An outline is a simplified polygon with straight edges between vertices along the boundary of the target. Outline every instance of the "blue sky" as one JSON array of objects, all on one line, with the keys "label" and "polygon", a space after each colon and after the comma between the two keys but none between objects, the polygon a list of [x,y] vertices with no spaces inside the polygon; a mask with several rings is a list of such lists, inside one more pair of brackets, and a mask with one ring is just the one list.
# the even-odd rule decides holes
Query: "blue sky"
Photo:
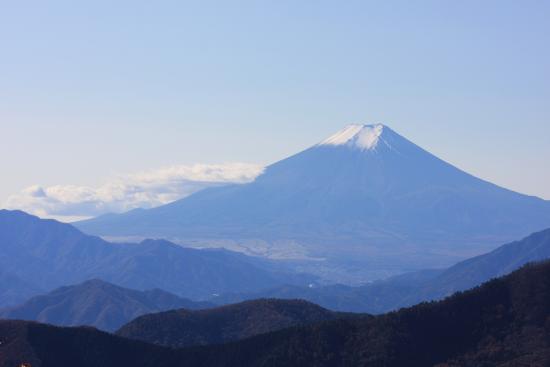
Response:
[{"label": "blue sky", "polygon": [[550,49],[547,45],[550,32],[550,3],[545,1],[488,1],[195,1],[88,1],[31,1],[3,2],[0,14],[0,146],[2,177],[0,204],[10,196],[32,185],[100,185],[113,176],[177,165],[232,162],[271,163],[319,141],[350,123],[382,122],[442,158],[474,174],[511,189],[550,199]]}]

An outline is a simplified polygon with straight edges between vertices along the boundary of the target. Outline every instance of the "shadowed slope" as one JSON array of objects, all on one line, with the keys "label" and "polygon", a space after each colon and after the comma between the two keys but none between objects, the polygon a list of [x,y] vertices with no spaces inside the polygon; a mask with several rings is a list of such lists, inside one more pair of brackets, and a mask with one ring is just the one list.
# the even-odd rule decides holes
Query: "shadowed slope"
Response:
[{"label": "shadowed slope", "polygon": [[[138,244],[116,244],[107,242],[97,237],[86,235],[70,225],[50,220],[44,220],[19,211],[0,210],[0,269],[39,289],[50,290],[68,284],[73,284],[95,278],[99,278],[118,285],[140,290],[159,288],[186,297],[196,299],[209,297],[213,294],[237,290],[258,290],[290,282],[301,282],[305,285],[312,277],[303,277],[271,270],[266,261],[230,251],[213,249],[201,250],[185,248],[163,240],[146,240]],[[5,300],[0,298],[0,305],[6,305]]]},{"label": "shadowed slope", "polygon": [[155,366],[292,366],[313,367],[356,366],[388,367],[417,366],[544,366],[550,362],[550,262],[527,266],[505,277],[491,281],[478,288],[459,294],[440,302],[428,303],[377,317],[359,317],[333,320],[300,327],[294,327],[228,344],[174,350],[117,337],[88,328],[68,329],[22,322],[0,321],[0,367],[5,367],[25,361],[42,362],[42,367],[73,365],[85,367],[131,365],[136,367]]},{"label": "shadowed slope", "polygon": [[41,289],[36,286],[25,281],[13,274],[8,273],[0,269],[0,306],[15,305],[26,300],[32,296],[40,293]]},{"label": "shadowed slope", "polygon": [[91,280],[77,285],[59,288],[47,294],[34,297],[23,304],[0,311],[0,318],[30,320],[62,326],[69,326],[86,325],[109,331],[114,331],[124,324],[137,317],[144,314],[178,308],[196,309],[210,307],[210,304],[203,302],[195,302],[181,298],[167,292],[158,289],[145,291],[140,291],[124,288],[99,280]]},{"label": "shadowed slope", "polygon": [[293,326],[309,324],[315,322],[335,319],[344,315],[329,311],[311,303],[299,300],[276,300],[262,299],[212,309],[193,311],[183,309],[142,316],[124,326],[117,331],[117,335],[162,345],[174,347],[181,347],[197,345],[217,344],[246,338],[252,336]]}]

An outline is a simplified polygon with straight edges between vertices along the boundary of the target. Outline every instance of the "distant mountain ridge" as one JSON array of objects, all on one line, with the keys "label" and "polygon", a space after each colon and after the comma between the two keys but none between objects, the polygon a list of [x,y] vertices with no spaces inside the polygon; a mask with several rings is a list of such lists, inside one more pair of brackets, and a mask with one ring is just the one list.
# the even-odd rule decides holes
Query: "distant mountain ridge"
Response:
[{"label": "distant mountain ridge", "polygon": [[120,328],[116,335],[160,345],[177,348],[198,345],[219,344],[238,340],[261,334],[295,326],[305,325],[322,321],[333,320],[344,315],[323,308],[317,305],[301,300],[290,300],[260,299],[231,305],[203,310],[191,311],[186,309],[174,310],[141,316]]},{"label": "distant mountain ridge", "polygon": [[473,288],[491,279],[505,275],[530,262],[535,262],[550,259],[550,228],[530,235],[524,239],[503,245],[488,253],[462,261],[446,269],[427,270],[395,276],[388,279],[357,287],[350,287],[342,285],[332,285],[321,287],[301,287],[288,285],[269,290],[247,294],[229,294],[213,298],[213,302],[224,303],[233,303],[249,299],[261,298],[304,299],[332,310],[354,312],[365,312],[378,314],[426,301],[441,299],[458,291],[462,291]]},{"label": "distant mountain ridge", "polygon": [[[384,125],[352,125],[306,150],[269,166],[254,182],[206,189],[181,200],[156,208],[88,220],[74,224],[87,233],[110,236],[154,236],[194,242],[204,245],[209,243],[236,244],[268,256],[325,258],[333,269],[346,269],[353,263],[355,273],[364,269],[379,272],[362,277],[378,278],[385,274],[435,267],[448,266],[458,261],[490,250],[500,244],[550,226],[550,202],[508,190],[472,176],[432,155]],[[317,264],[311,264],[310,269],[321,269]]]},{"label": "distant mountain ridge", "polygon": [[262,366],[339,367],[363,366],[384,367],[418,366],[459,367],[490,366],[501,367],[524,366],[546,366],[550,361],[550,261],[539,264],[526,266],[510,275],[489,282],[479,287],[438,302],[426,303],[377,317],[360,317],[331,320],[299,327],[293,327],[226,344],[177,349],[162,347],[119,337],[88,328],[62,328],[21,321],[0,321],[0,367],[10,367],[28,363],[44,367],[70,365],[85,367],[114,367],[125,365],[144,367],[193,366],[197,367]]},{"label": "distant mountain ridge", "polygon": [[[0,210],[0,269],[43,292],[68,284],[76,284],[96,277],[121,286],[141,290],[159,288],[180,296],[194,299],[207,298],[213,294],[234,290],[259,290],[288,282],[306,284],[313,278],[272,269],[266,261],[230,251],[209,249],[199,250],[186,248],[161,240],[149,240],[136,244],[113,244],[96,237],[84,234],[72,226],[51,220],[44,220],[19,211]],[[4,299],[0,298],[0,306],[8,306],[8,298]],[[3,284],[2,288],[13,289],[12,284]],[[4,290],[0,295],[7,294]]]},{"label": "distant mountain ridge", "polygon": [[93,279],[77,285],[61,287],[47,294],[34,297],[20,305],[2,310],[0,308],[0,318],[28,320],[63,326],[78,326],[82,325],[93,326],[106,331],[114,331],[124,324],[141,315],[178,308],[195,309],[211,307],[213,305],[205,302],[194,302],[158,289],[143,291],[139,291],[116,286],[98,279]]}]

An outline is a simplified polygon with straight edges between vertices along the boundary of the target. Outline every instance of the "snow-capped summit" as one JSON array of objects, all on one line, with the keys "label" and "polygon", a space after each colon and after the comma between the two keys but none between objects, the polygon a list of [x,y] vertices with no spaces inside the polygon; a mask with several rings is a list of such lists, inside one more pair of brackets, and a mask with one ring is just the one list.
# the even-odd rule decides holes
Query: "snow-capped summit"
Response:
[{"label": "snow-capped summit", "polygon": [[318,145],[327,145],[340,146],[344,145],[362,150],[376,150],[376,148],[380,142],[387,143],[383,138],[383,133],[386,128],[383,124],[374,124],[370,125],[358,124],[350,124],[344,128],[320,143]]}]

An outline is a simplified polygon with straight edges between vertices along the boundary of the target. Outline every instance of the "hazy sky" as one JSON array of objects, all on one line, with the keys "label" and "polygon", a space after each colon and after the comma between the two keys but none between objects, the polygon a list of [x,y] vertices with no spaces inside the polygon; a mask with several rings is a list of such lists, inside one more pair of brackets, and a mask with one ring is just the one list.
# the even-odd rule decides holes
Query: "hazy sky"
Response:
[{"label": "hazy sky", "polygon": [[436,155],[476,175],[515,190],[550,199],[550,21],[550,2],[544,1],[198,1],[0,1],[0,167],[1,173],[0,202],[32,185],[49,186],[55,185],[100,186],[114,176],[178,165],[233,162],[270,163],[310,146],[350,123],[383,122]]}]

